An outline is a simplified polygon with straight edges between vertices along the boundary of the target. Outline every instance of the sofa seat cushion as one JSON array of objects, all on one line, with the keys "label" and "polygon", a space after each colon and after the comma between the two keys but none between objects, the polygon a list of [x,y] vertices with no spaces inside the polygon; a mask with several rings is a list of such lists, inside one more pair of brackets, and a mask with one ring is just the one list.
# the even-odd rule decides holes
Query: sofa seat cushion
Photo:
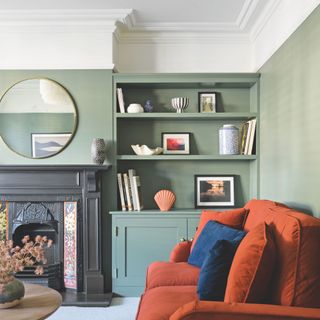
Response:
[{"label": "sofa seat cushion", "polygon": [[183,305],[187,303],[197,299],[196,286],[164,286],[151,289],[145,292],[141,298],[136,320],[168,320],[173,313],[179,308]]},{"label": "sofa seat cushion", "polygon": [[146,286],[146,290],[157,287],[166,286],[186,286],[191,285],[195,286],[197,285],[200,269],[185,262],[176,263],[172,262],[154,262],[149,265],[147,272]]},{"label": "sofa seat cushion", "polygon": [[206,224],[210,221],[214,221],[236,229],[242,229],[245,220],[247,215],[247,210],[243,208],[236,209],[230,210],[223,212],[219,212],[212,210],[203,210],[200,217],[200,221],[192,243],[191,250],[192,251],[196,243],[198,238]]}]

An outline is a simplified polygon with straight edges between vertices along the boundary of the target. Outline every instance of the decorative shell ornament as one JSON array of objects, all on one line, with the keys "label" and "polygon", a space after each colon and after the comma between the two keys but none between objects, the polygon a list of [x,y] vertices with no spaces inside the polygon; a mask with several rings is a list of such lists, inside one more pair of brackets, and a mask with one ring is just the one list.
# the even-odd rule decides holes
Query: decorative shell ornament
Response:
[{"label": "decorative shell ornament", "polygon": [[172,191],[168,190],[160,190],[155,194],[154,199],[160,210],[161,211],[169,211],[172,207],[176,199],[176,197],[174,193]]},{"label": "decorative shell ornament", "polygon": [[138,155],[143,156],[154,155],[158,155],[162,153],[164,148],[158,147],[154,149],[149,148],[147,145],[141,145],[141,147],[138,143],[137,145],[131,145],[132,148],[134,152]]}]

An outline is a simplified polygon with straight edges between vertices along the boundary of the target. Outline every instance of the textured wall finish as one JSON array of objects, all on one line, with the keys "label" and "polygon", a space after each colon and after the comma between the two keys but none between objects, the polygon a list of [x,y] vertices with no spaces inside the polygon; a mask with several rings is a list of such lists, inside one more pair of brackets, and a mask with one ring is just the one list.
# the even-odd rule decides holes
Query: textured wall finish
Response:
[{"label": "textured wall finish", "polygon": [[261,166],[261,198],[268,198],[285,202],[298,208],[311,212],[316,216],[320,217],[320,191],[319,187],[320,175],[320,153],[319,140],[320,118],[320,92],[319,88],[320,78],[320,6],[311,15],[271,58],[260,70],[261,74],[261,132],[260,152]]}]

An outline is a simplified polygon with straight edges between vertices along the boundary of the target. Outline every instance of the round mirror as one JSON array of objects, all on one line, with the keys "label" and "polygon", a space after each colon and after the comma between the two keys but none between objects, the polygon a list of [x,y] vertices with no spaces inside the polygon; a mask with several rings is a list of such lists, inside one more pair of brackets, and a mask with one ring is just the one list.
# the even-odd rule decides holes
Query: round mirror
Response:
[{"label": "round mirror", "polygon": [[2,97],[0,101],[0,135],[9,148],[21,155],[31,158],[44,158],[53,156],[63,150],[71,140],[76,131],[77,121],[77,113],[75,105],[72,98],[65,88],[64,88],[56,82],[48,79],[29,79],[17,83],[7,90]]}]

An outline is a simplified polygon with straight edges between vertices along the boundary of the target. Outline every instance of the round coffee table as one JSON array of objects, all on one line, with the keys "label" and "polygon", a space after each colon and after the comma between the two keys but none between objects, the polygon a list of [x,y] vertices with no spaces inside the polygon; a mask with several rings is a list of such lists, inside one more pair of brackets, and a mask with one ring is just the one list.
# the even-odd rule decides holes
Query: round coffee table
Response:
[{"label": "round coffee table", "polygon": [[24,298],[21,300],[20,304],[15,307],[8,309],[0,309],[0,319],[21,320],[40,320],[45,319],[51,315],[62,303],[62,298],[60,294],[56,291],[47,287],[42,286],[38,285],[25,283],[25,290],[26,290]]}]

